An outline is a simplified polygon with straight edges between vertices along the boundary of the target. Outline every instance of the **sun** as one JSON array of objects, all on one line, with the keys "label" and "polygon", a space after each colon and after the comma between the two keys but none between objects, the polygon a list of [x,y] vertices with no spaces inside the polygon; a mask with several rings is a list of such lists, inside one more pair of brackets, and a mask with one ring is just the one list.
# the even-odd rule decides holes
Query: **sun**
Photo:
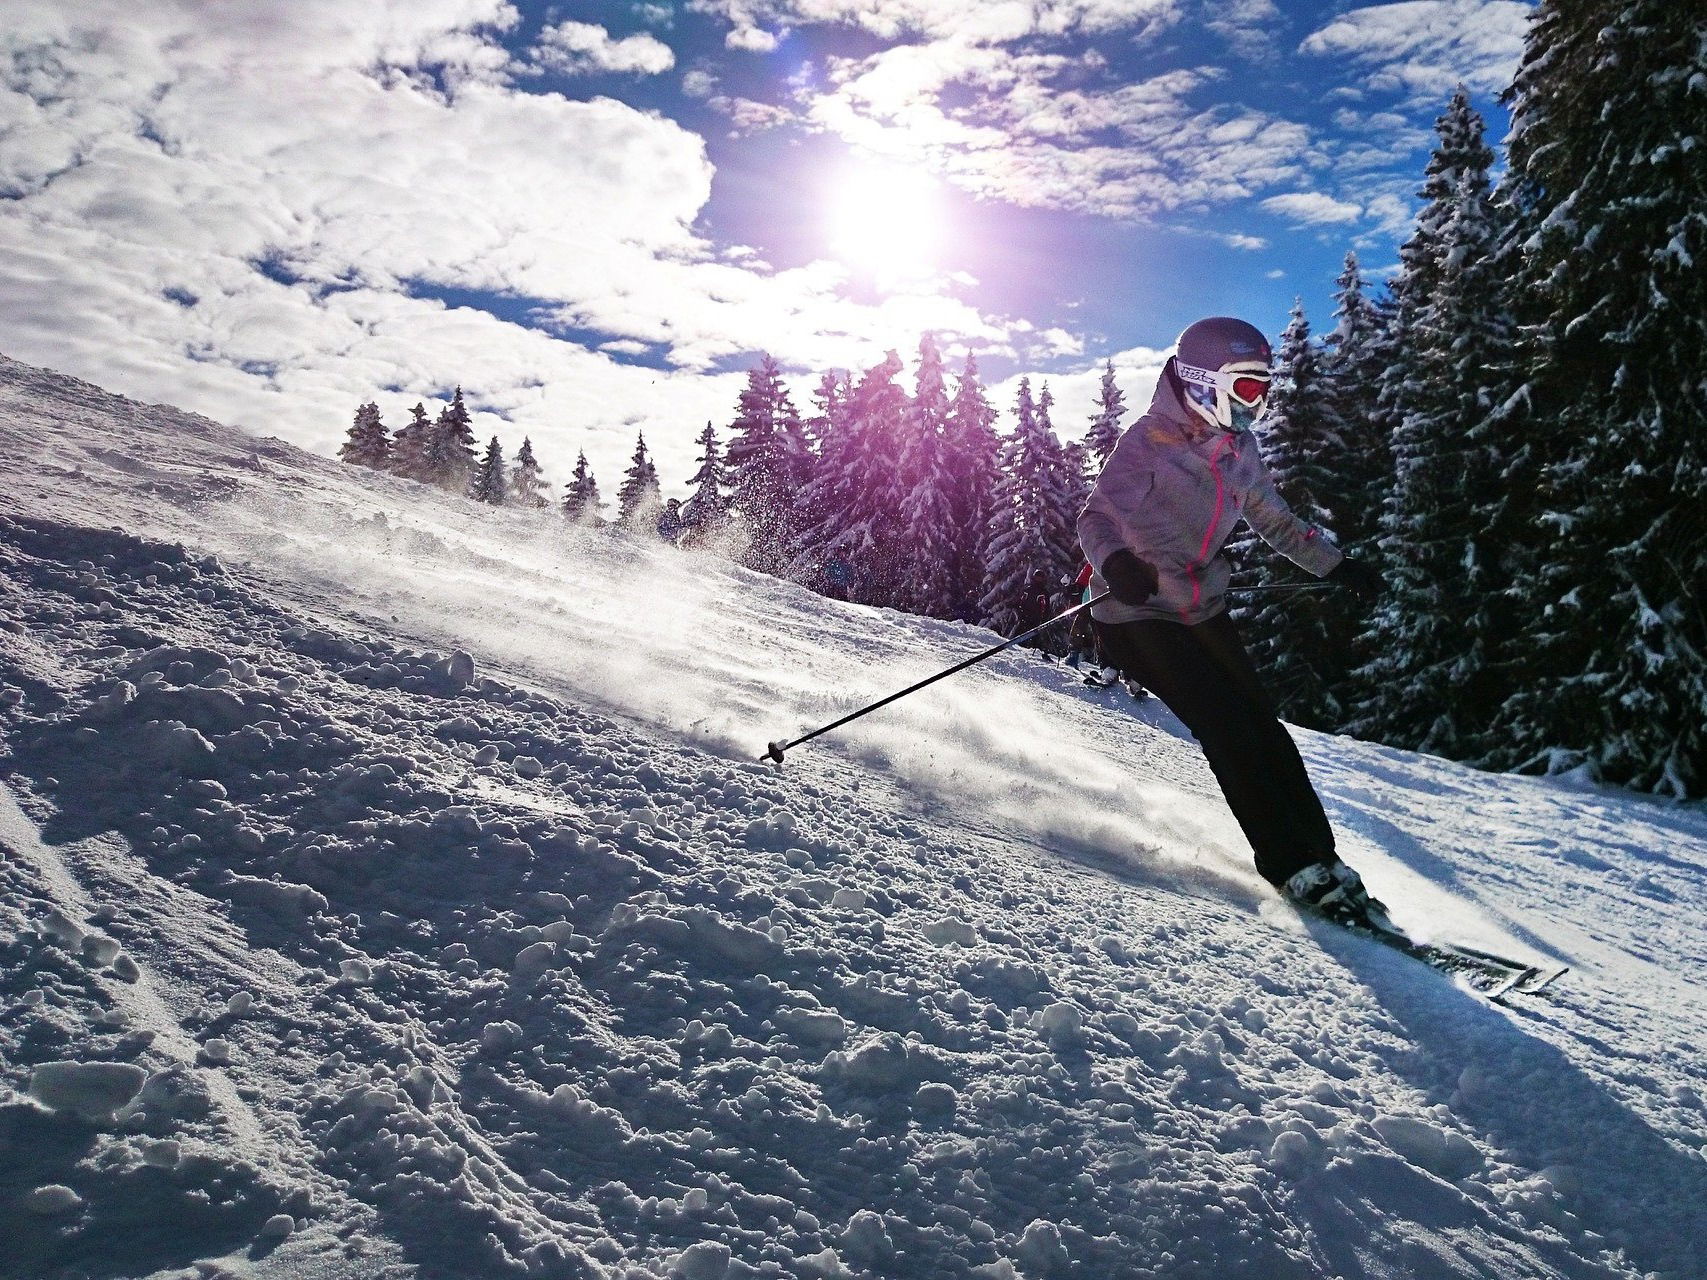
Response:
[{"label": "sun", "polygon": [[840,172],[827,191],[828,248],[840,261],[881,289],[896,292],[932,279],[939,272],[939,255],[944,237],[945,206],[939,181],[923,169],[874,160],[852,164]]}]

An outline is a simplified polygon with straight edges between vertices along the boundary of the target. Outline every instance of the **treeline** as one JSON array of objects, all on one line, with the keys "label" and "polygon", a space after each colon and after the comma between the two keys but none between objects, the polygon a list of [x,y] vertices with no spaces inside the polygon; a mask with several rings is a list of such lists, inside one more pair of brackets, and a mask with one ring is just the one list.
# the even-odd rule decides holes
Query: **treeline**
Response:
[{"label": "treeline", "polygon": [[[1110,362],[1105,366],[1099,408],[1080,439],[1063,444],[1052,420],[1053,399],[1046,382],[1034,398],[1028,378],[1019,382],[1013,433],[1002,437],[974,358],[968,354],[957,375],[949,375],[933,337],[922,337],[911,391],[902,385],[903,364],[895,352],[857,377],[836,370],[820,377],[808,412],[800,411],[771,356],[762,356],[739,395],[724,448],[710,422],[699,435],[698,467],[677,510],[663,511],[658,475],[641,436],[618,495],[618,523],[656,528],[676,542],[710,544],[755,569],[791,579],[827,595],[949,619],[978,622],[1008,633],[1033,610],[1040,581],[1054,589],[1075,574],[1081,561],[1073,526],[1096,470],[1113,450],[1125,404]],[[360,406],[340,454],[344,460],[443,487],[483,502],[547,508],[551,502],[529,439],[508,468],[496,437],[479,457],[460,388],[434,421],[417,404],[412,421],[392,438],[373,403]],[[578,523],[602,523],[598,487],[583,452],[558,505]]]},{"label": "treeline", "polygon": [[[1272,404],[1263,426],[1265,452],[1290,502],[1385,571],[1391,590],[1370,618],[1330,593],[1250,611],[1249,628],[1293,721],[1496,768],[1551,773],[1583,766],[1602,779],[1688,798],[1707,791],[1707,205],[1707,52],[1697,11],[1662,0],[1543,0],[1506,103],[1513,115],[1503,178],[1495,186],[1483,122],[1460,90],[1440,117],[1417,220],[1387,288],[1370,298],[1349,255],[1330,332],[1314,340],[1300,307],[1282,339]],[[1259,549],[1247,546],[1246,573],[1270,572]]]},{"label": "treeline", "polygon": [[[525,437],[513,460],[507,462],[497,436],[490,438],[483,452],[479,451],[460,385],[449,403],[430,421],[423,403],[413,406],[411,421],[392,435],[374,401],[359,405],[338,456],[344,461],[435,486],[492,505],[512,504],[543,510],[553,505],[550,491],[530,439]],[[635,453],[618,494],[618,520],[632,524],[656,519],[663,504],[659,479],[642,434],[638,433]],[[566,517],[579,523],[603,523],[601,494],[583,451],[558,503]]]}]

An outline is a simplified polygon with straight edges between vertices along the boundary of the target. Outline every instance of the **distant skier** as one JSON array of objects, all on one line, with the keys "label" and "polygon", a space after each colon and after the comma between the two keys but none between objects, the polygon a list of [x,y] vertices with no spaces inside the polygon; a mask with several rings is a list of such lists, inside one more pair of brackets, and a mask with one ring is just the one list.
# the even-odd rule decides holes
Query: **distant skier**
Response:
[{"label": "distant skier", "polygon": [[672,544],[678,543],[681,539],[686,526],[681,513],[681,505],[679,499],[671,498],[665,504],[656,521],[656,531],[663,540]]},{"label": "distant skier", "polygon": [[1254,853],[1258,872],[1290,898],[1336,919],[1361,919],[1373,906],[1357,873],[1336,856],[1334,834],[1299,756],[1225,610],[1230,566],[1220,552],[1241,517],[1273,548],[1315,575],[1341,583],[1363,599],[1373,599],[1384,585],[1378,572],[1345,556],[1316,528],[1297,517],[1278,495],[1249,428],[1265,406],[1270,384],[1270,343],[1245,321],[1215,316],[1188,326],[1163,370],[1150,409],[1127,429],[1102,471],[1076,525],[1081,545],[1096,571],[1091,586],[1113,594],[1091,610],[1101,650],[1123,673],[1156,693],[1195,735]]}]

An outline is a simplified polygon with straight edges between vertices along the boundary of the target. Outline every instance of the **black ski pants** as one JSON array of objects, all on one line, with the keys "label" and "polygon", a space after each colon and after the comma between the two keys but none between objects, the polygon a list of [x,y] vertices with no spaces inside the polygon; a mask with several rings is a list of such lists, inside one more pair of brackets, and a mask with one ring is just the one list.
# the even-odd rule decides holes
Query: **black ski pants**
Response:
[{"label": "black ski pants", "polygon": [[1253,849],[1258,873],[1277,887],[1304,865],[1334,856],[1334,835],[1291,736],[1280,720],[1230,617],[1224,613],[1194,626],[1157,618],[1117,624],[1095,622],[1096,634],[1113,665],[1157,695],[1197,738],[1227,801]]}]

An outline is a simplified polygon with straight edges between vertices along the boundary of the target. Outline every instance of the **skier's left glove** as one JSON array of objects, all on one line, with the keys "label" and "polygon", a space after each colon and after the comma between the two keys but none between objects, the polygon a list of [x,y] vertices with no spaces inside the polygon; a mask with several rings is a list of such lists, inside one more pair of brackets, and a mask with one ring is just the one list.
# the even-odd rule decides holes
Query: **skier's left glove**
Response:
[{"label": "skier's left glove", "polygon": [[1118,602],[1135,607],[1144,605],[1159,589],[1159,577],[1156,567],[1127,548],[1119,548],[1109,555],[1101,567],[1101,575]]},{"label": "skier's left glove", "polygon": [[1382,574],[1367,564],[1347,556],[1326,575],[1326,580],[1347,588],[1359,601],[1367,603],[1378,599],[1386,591],[1386,581]]}]

